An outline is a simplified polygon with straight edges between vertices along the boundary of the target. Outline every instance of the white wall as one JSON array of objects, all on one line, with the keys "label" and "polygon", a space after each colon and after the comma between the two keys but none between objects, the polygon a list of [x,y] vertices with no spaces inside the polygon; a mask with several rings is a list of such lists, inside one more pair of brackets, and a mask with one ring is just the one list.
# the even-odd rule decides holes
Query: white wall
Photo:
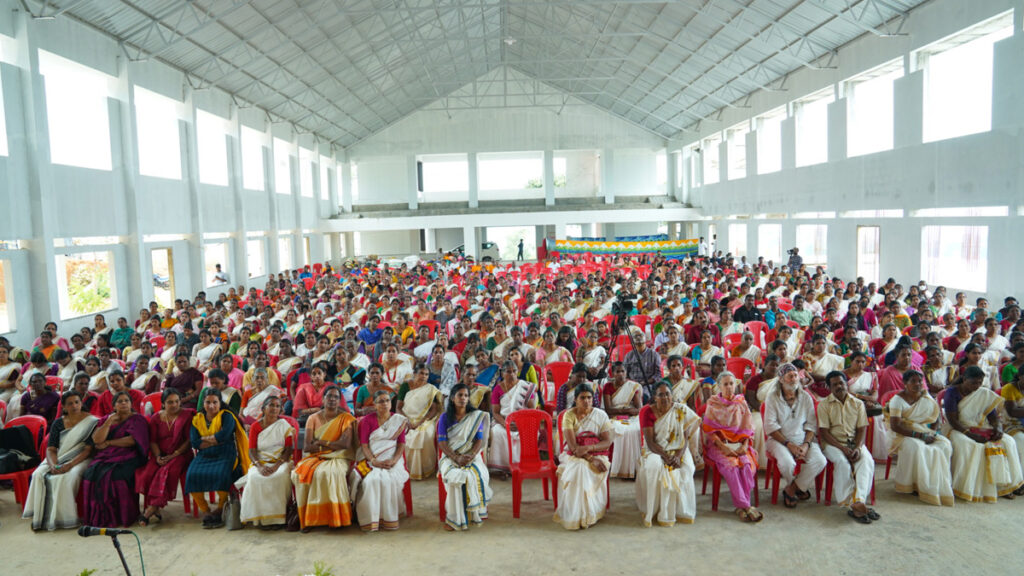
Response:
[{"label": "white wall", "polygon": [[[1011,247],[1020,241],[1011,235],[1024,221],[1018,211],[1024,204],[1024,118],[1019,98],[1024,94],[1024,39],[1018,14],[1016,35],[996,43],[994,50],[993,131],[923,144],[920,127],[924,100],[922,71],[911,74],[895,82],[894,149],[847,159],[844,142],[836,142],[846,134],[846,113],[833,113],[829,120],[830,140],[828,163],[794,169],[795,140],[786,136],[793,120],[783,123],[783,170],[772,174],[758,175],[691,189],[692,203],[708,216],[859,210],[903,209],[908,217],[900,219],[839,219],[820,221],[828,226],[829,273],[851,278],[856,272],[856,225],[879,225],[882,244],[880,274],[883,280],[890,276],[906,282],[916,281],[921,273],[921,227],[928,225],[984,225],[989,227],[987,292],[996,298],[1015,293],[1024,281],[1024,268],[1005,265],[1016,259]],[[704,136],[893,59],[910,56],[912,51],[1009,9],[1023,10],[1019,2],[960,3],[953,0],[935,0],[916,9],[907,23],[908,36],[894,39],[866,36],[841,49],[838,69],[824,71],[802,70],[791,75],[786,93],[754,93],[748,111],[725,110],[722,123],[709,123],[699,135]],[[980,206],[1009,206],[1009,218],[909,218],[911,210],[932,207],[975,207]],[[701,223],[701,234],[706,234],[708,224],[717,223],[719,249],[728,249],[728,220]],[[796,226],[809,220],[781,220],[785,249],[793,246]],[[748,253],[756,256],[756,224],[772,221],[749,220]],[[845,99],[840,99],[835,110],[845,111]],[[756,137],[751,154],[756,158]]]},{"label": "white wall", "polygon": [[[205,287],[201,245],[204,233],[230,233],[228,266],[234,283],[261,284],[265,277],[247,279],[245,247],[246,231],[267,231],[276,240],[276,229],[294,231],[292,262],[302,262],[302,229],[311,229],[311,261],[319,261],[325,253],[319,218],[337,213],[338,191],[332,182],[319,183],[319,166],[314,162],[314,198],[300,196],[297,159],[293,159],[293,194],[276,194],[273,190],[273,164],[268,150],[264,151],[265,191],[242,190],[238,127],[240,122],[268,134],[288,139],[331,159],[338,155],[327,146],[316,143],[311,135],[297,135],[286,125],[266,123],[266,112],[254,108],[238,109],[227,94],[214,89],[191,91],[181,72],[154,61],[125,63],[124,54],[113,40],[66,17],[35,21],[23,15],[18,0],[0,0],[0,33],[13,39],[4,42],[18,48],[0,55],[0,73],[9,155],[0,158],[0,206],[0,240],[24,240],[25,250],[0,251],[13,276],[8,295],[16,330],[7,336],[22,346],[49,320],[58,320],[55,255],[70,251],[113,251],[118,308],[104,312],[111,323],[118,315],[133,317],[152,297],[150,249],[165,246],[173,249],[176,296],[189,299]],[[50,164],[44,83],[37,69],[37,50],[45,50],[93,68],[115,78],[117,86],[108,102],[112,170],[104,171]],[[139,175],[130,87],[134,84],[182,102],[187,117],[180,124],[182,139],[182,180],[171,180]],[[231,131],[225,138],[229,163],[229,186],[200,185],[196,173],[193,114],[196,107],[230,119]],[[121,244],[112,246],[55,249],[53,239],[84,236],[119,236]],[[66,334],[92,321],[88,317],[60,322],[60,330]],[[180,235],[185,239],[159,243],[145,243],[142,236],[155,234]],[[277,262],[277,241],[267,242],[269,263]],[[328,187],[330,199],[322,201],[318,186]]]}]

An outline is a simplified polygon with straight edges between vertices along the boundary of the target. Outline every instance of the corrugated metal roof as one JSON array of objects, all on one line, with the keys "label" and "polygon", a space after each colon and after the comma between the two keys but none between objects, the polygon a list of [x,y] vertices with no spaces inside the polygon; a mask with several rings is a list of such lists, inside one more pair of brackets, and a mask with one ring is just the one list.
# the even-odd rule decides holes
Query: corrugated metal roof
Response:
[{"label": "corrugated metal roof", "polygon": [[[683,130],[801,67],[820,65],[821,59],[862,34],[886,34],[885,24],[925,0],[677,0],[669,3],[644,0],[203,0],[51,0],[44,5],[37,0],[27,4],[35,10],[81,20],[123,41],[133,58],[157,58],[182,69],[202,85],[215,86],[342,147],[357,143],[418,109],[457,93],[460,107],[508,102],[523,106],[560,106],[573,96],[667,138],[677,137]],[[517,72],[514,80],[481,80],[503,65]],[[525,98],[523,75],[547,86]]]}]

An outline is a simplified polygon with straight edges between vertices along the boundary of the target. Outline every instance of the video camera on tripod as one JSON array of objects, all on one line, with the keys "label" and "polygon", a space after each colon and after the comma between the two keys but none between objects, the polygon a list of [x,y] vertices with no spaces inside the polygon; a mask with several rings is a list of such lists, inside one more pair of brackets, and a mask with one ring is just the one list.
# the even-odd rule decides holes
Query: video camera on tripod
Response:
[{"label": "video camera on tripod", "polygon": [[635,308],[633,300],[634,296],[630,295],[618,295],[613,301],[611,309],[611,315],[617,317],[616,327],[623,327],[628,326],[628,320],[631,313]]}]

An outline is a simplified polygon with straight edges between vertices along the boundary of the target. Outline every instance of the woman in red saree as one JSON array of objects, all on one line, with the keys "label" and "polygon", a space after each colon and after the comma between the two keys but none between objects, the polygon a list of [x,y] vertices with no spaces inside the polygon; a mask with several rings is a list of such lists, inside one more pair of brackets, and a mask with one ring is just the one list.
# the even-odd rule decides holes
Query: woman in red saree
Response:
[{"label": "woman in red saree", "polygon": [[167,388],[162,395],[161,401],[163,409],[150,417],[148,426],[150,445],[149,459],[146,466],[136,471],[135,482],[136,491],[144,497],[145,510],[138,520],[139,526],[147,526],[152,518],[162,519],[160,511],[171,500],[175,498],[180,479],[193,457],[189,436],[191,422],[195,412],[189,409],[182,409],[180,393],[176,389]]}]

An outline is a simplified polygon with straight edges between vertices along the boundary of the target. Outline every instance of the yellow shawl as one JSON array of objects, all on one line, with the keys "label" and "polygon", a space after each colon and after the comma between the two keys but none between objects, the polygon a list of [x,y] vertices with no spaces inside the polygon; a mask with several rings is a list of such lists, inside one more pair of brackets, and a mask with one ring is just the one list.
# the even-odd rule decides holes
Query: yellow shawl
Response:
[{"label": "yellow shawl", "polygon": [[222,428],[222,420],[226,415],[234,420],[235,424],[234,438],[237,455],[234,468],[241,466],[241,471],[243,475],[247,472],[251,464],[248,451],[249,444],[245,429],[232,412],[222,409],[208,425],[203,411],[198,413],[193,417],[192,423],[202,437],[215,435]]}]

